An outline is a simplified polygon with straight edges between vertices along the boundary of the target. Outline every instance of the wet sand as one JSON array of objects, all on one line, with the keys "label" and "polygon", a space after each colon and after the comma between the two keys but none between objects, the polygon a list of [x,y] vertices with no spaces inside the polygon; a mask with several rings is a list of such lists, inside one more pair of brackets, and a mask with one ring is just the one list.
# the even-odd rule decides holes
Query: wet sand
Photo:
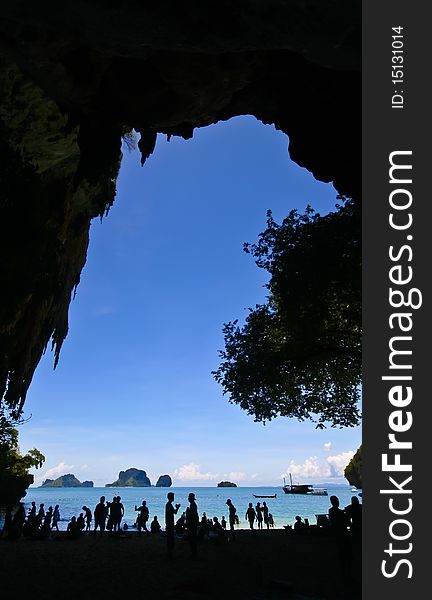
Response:
[{"label": "wet sand", "polygon": [[23,538],[16,542],[0,540],[0,595],[3,600],[21,599],[56,600],[68,598],[104,600],[144,598],[150,600],[207,600],[211,599],[260,600],[277,600],[285,598],[293,600],[360,600],[360,566],[357,562],[352,570],[353,580],[349,582],[343,579],[334,540],[326,536],[305,536],[287,535],[284,530],[270,530],[254,535],[247,531],[237,531],[235,543],[202,542],[198,547],[199,556],[197,560],[190,559],[189,544],[185,541],[176,541],[174,560],[170,561],[166,558],[166,539],[157,535],[138,537],[136,532],[123,534],[118,537],[107,534],[103,537],[86,534],[77,540],[66,540],[61,533],[58,540],[36,541]]}]

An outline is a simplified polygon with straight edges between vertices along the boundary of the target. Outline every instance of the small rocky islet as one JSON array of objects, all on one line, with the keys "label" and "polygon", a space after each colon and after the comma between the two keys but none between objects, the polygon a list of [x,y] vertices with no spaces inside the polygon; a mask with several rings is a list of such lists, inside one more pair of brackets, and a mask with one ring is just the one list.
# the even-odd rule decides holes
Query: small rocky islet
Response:
[{"label": "small rocky islet", "polygon": [[42,483],[41,488],[46,488],[69,487],[94,487],[93,481],[85,481],[81,482],[72,474],[66,474],[61,476],[56,479],[47,479]]}]

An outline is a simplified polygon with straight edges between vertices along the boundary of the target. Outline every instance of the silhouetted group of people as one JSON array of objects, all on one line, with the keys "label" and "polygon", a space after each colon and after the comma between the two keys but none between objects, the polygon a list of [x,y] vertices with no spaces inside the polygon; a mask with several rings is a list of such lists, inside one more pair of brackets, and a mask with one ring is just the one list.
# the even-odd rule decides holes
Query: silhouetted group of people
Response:
[{"label": "silhouetted group of people", "polygon": [[257,529],[262,531],[263,525],[268,529],[274,527],[274,522],[273,515],[269,512],[269,508],[264,500],[262,506],[260,502],[257,502],[256,506],[254,507],[252,502],[250,502],[247,510],[245,516],[246,521],[248,521],[250,529],[255,532],[256,531],[254,527],[255,521],[257,522]]},{"label": "silhouetted group of people", "polygon": [[[329,508],[328,515],[317,515],[317,521],[318,529],[322,530],[332,536],[335,542],[342,573],[346,579],[350,579],[352,575],[352,569],[353,559],[360,561],[362,526],[362,506],[356,496],[351,497],[351,503],[343,509],[340,508],[340,502],[337,496],[332,495],[330,498],[331,507]],[[293,526],[289,525],[285,526],[288,531],[292,530],[296,534],[306,534],[311,533],[312,529],[307,518],[303,520],[301,516],[297,515]]]},{"label": "silhouetted group of people", "polygon": [[52,529],[58,530],[58,523],[60,519],[59,505],[51,506],[45,511],[45,505],[41,503],[38,510],[35,502],[32,502],[30,510],[27,516],[25,511],[24,504],[20,503],[15,513],[13,513],[13,509],[10,505],[6,510],[3,534],[8,539],[17,539],[23,535],[29,538],[40,539],[44,539],[50,536]]},{"label": "silhouetted group of people", "polygon": [[[198,540],[208,540],[220,542],[235,541],[235,527],[240,524],[237,510],[230,498],[226,500],[228,511],[228,522],[223,515],[221,520],[215,516],[209,519],[205,512],[199,517],[195,494],[189,492],[187,509],[176,519],[181,504],[174,504],[175,494],[170,491],[167,495],[167,501],[165,507],[165,533],[168,558],[173,558],[176,538],[187,540],[189,544],[192,558],[198,558]],[[352,556],[352,545],[361,541],[362,516],[362,507],[357,497],[352,497],[351,504],[341,510],[337,496],[330,496],[331,506],[325,519],[328,532],[332,535],[336,542],[340,563],[344,574],[348,574]],[[33,501],[27,517],[22,502],[14,514],[10,506],[6,512],[3,533],[9,539],[18,539],[21,535],[36,539],[47,539],[53,530],[59,531],[58,524],[60,520],[59,504],[46,510],[43,503],[38,508]],[[109,531],[115,534],[120,532],[125,511],[120,496],[116,496],[108,503],[103,495],[93,511],[85,505],[78,517],[73,516],[67,526],[66,538],[76,539],[84,532],[91,532],[94,520],[93,533]],[[244,517],[253,533],[266,528],[274,527],[274,521],[266,502],[255,504],[250,501]],[[138,514],[135,525],[140,535],[160,534],[163,528],[155,515],[149,525],[150,515],[148,505],[144,499],[140,506],[135,506],[135,510]],[[297,534],[303,534],[311,531],[308,519],[302,520],[301,516],[296,516],[294,525],[285,527]],[[127,529],[127,523],[122,528]]]},{"label": "silhouetted group of people", "polygon": [[92,522],[94,520],[94,535],[98,530],[102,536],[106,530],[115,533],[119,533],[121,529],[121,524],[124,514],[124,507],[119,496],[114,496],[112,502],[105,502],[105,496],[101,496],[99,502],[94,509],[93,514],[90,508],[86,506],[82,507],[83,512],[77,517],[73,516],[67,527],[67,537],[74,539],[78,537],[84,532],[91,532]]}]

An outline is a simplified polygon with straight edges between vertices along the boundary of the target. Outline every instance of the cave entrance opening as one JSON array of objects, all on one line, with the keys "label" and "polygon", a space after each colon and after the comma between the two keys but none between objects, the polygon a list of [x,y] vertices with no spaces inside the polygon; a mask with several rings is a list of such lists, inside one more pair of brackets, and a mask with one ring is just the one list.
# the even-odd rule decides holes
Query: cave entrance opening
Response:
[{"label": "cave entrance opening", "polygon": [[[289,160],[287,135],[246,115],[195,131],[193,140],[160,136],[154,152],[141,169],[139,152],[124,150],[116,199],[107,219],[92,221],[89,252],[76,297],[70,308],[70,328],[55,375],[52,371],[52,356],[47,352],[38,368],[27,398],[26,411],[33,413],[32,427],[43,431],[53,452],[50,464],[64,463],[68,444],[78,448],[84,465],[89,453],[111,456],[117,470],[125,466],[124,460],[117,466],[118,444],[127,446],[130,453],[138,443],[154,453],[155,444],[163,452],[156,433],[163,422],[175,440],[179,430],[203,444],[210,422],[218,430],[230,431],[238,419],[250,419],[228,403],[210,374],[218,365],[218,350],[223,347],[222,323],[246,316],[248,307],[265,301],[267,276],[243,250],[243,242],[254,242],[266,225],[266,212],[269,208],[278,222],[293,208],[303,211],[308,203],[323,215],[334,207],[337,194],[332,185],[319,182],[306,170]],[[65,431],[59,448],[51,439],[54,410],[57,430]],[[219,447],[211,433],[206,443]],[[136,439],[126,433],[130,427],[135,427]],[[87,475],[75,469],[75,476],[86,479]],[[28,437],[23,427],[24,441]]]}]

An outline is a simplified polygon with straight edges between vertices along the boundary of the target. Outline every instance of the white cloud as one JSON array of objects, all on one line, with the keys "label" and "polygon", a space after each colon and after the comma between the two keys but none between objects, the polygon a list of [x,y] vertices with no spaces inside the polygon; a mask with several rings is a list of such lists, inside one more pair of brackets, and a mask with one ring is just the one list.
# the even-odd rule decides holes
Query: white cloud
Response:
[{"label": "white cloud", "polygon": [[347,466],[351,459],[354,455],[354,451],[346,451],[348,452],[343,452],[337,455],[327,457],[327,461],[330,466],[331,472],[331,477],[336,477],[343,476],[345,467]]},{"label": "white cloud", "polygon": [[47,470],[44,475],[45,478],[49,478],[54,479],[62,475],[66,474],[70,472],[70,470],[74,468],[74,465],[69,465],[63,462],[60,462],[59,464]]},{"label": "white cloud", "polygon": [[179,480],[183,482],[208,481],[214,480],[219,477],[217,473],[208,472],[204,473],[200,472],[200,465],[194,463],[190,463],[180,467],[174,471],[173,478]]},{"label": "white cloud", "polygon": [[305,460],[302,464],[298,464],[293,461],[290,462],[286,473],[281,476],[286,478],[290,472],[293,478],[308,479],[320,477],[327,477],[331,475],[330,466],[324,463],[320,463],[317,456],[311,456]]},{"label": "white cloud", "polygon": [[332,442],[328,442],[324,443],[324,450],[328,452],[329,451],[331,450],[332,446]]},{"label": "white cloud", "polygon": [[[289,465],[287,471],[280,477],[287,477],[290,472],[294,480],[299,479],[306,479],[311,480],[319,478],[328,478],[343,477],[345,468],[355,453],[351,450],[335,455],[327,456],[325,460],[321,460],[316,456],[312,456],[306,459],[301,464],[297,464],[292,460]],[[329,451],[331,447],[331,443],[324,444],[325,449]]]}]

